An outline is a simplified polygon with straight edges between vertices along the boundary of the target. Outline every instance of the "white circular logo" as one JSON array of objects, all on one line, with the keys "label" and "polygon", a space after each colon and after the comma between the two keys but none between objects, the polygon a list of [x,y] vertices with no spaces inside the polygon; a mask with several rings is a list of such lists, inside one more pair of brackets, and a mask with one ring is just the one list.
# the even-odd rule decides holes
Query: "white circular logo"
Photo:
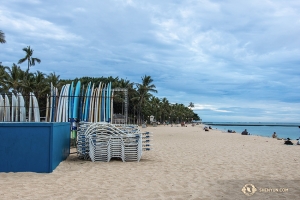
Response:
[{"label": "white circular logo", "polygon": [[242,192],[247,196],[251,196],[257,191],[256,187],[252,184],[247,184],[242,188]]}]

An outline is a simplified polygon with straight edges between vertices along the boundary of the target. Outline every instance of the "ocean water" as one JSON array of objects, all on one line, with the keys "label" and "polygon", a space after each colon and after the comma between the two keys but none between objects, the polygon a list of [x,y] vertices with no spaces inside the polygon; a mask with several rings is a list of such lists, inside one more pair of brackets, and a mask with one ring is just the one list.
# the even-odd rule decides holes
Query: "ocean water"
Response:
[{"label": "ocean water", "polygon": [[257,135],[265,137],[271,137],[274,132],[276,132],[278,138],[289,138],[293,140],[298,139],[300,136],[300,123],[252,123],[254,122],[249,123],[235,122],[234,123],[230,122],[220,122],[216,123],[212,122],[205,122],[203,123],[210,126],[214,129],[217,129],[226,132],[229,130],[233,130],[237,132],[238,133],[240,133],[246,129],[252,135]]}]

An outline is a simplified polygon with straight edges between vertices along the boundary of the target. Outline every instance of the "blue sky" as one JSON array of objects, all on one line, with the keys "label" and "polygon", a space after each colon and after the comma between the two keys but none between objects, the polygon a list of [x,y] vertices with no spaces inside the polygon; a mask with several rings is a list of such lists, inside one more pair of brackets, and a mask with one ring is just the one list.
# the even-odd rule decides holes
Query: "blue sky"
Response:
[{"label": "blue sky", "polygon": [[[281,1],[277,0],[253,0],[249,1],[231,0],[183,0],[109,0],[103,1],[81,0],[65,1],[11,0],[2,2],[0,6],[0,28],[5,34],[7,43],[0,45],[0,61],[5,65],[10,66],[25,55],[22,48],[30,45],[34,52],[34,56],[40,58],[42,62],[31,68],[31,72],[38,70],[47,74],[54,72],[64,78],[70,79],[85,76],[100,77],[115,76],[139,83],[145,74],[153,78],[158,91],[155,95],[160,98],[166,97],[170,102],[188,104],[193,101],[195,111],[205,121],[221,121],[300,122],[300,1],[292,0]],[[26,70],[26,62],[20,67]]]}]

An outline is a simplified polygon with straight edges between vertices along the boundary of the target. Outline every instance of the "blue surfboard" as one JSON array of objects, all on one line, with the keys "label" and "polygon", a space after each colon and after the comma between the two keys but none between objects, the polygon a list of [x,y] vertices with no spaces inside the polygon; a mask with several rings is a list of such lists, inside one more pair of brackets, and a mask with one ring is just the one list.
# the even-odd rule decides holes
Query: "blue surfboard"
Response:
[{"label": "blue surfboard", "polygon": [[110,110],[111,106],[110,107],[111,97],[111,81],[109,84],[108,90],[107,105],[107,122],[110,122],[111,118],[110,114],[111,114]]},{"label": "blue surfboard", "polygon": [[78,116],[80,121],[83,121],[83,112],[84,108],[83,110],[84,95],[84,86],[82,86],[80,97],[79,112],[79,116]]},{"label": "blue surfboard", "polygon": [[73,93],[74,87],[74,83],[72,80],[72,82],[69,89],[68,102],[68,114],[69,122],[72,117],[73,108],[72,110],[73,107]]},{"label": "blue surfboard", "polygon": [[79,80],[76,85],[73,101],[74,102],[73,104],[73,108],[72,117],[76,122],[79,118],[78,117],[78,110],[80,94],[81,83]]},{"label": "blue surfboard", "polygon": [[89,111],[89,107],[91,92],[91,83],[90,81],[87,88],[86,97],[85,107],[84,116],[84,121],[88,121]]}]

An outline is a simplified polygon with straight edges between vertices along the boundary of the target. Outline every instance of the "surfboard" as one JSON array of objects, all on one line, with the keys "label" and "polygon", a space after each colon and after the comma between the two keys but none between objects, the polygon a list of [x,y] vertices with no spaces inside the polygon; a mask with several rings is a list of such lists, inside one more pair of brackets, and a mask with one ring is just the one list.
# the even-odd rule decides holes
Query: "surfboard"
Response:
[{"label": "surfboard", "polygon": [[102,90],[102,95],[101,110],[101,121],[104,122],[105,122],[105,118],[106,120],[105,115],[105,96],[106,90],[106,86],[105,84]]},{"label": "surfboard", "polygon": [[108,98],[108,121],[110,124],[111,120],[111,82],[109,83]]},{"label": "surfboard", "polygon": [[72,111],[73,105],[73,99],[74,91],[73,93],[74,87],[74,83],[72,80],[72,82],[69,89],[68,99],[69,101],[68,105],[68,109],[69,121],[72,117],[72,115],[73,109]]},{"label": "surfboard", "polygon": [[114,96],[114,92],[112,89],[111,96],[111,107],[110,109],[111,113],[110,111],[111,115],[110,113],[111,118],[110,122],[111,121],[112,124],[113,122],[113,100]]},{"label": "surfboard", "polygon": [[50,95],[49,99],[50,105],[49,112],[50,110],[49,117],[49,122],[53,122],[54,107],[53,103],[54,103],[53,99],[54,95],[54,88],[52,83],[51,81],[50,91]]},{"label": "surfboard", "polygon": [[79,117],[80,121],[83,121],[83,116],[84,108],[83,104],[84,106],[84,98],[85,100],[84,96],[85,92],[84,94],[85,90],[83,89],[85,88],[83,84],[82,86],[80,99],[79,112]]},{"label": "surfboard", "polygon": [[55,94],[54,97],[54,122],[56,122],[56,116],[58,104],[59,97],[58,88],[54,87],[54,91],[55,89],[54,94]]},{"label": "surfboard", "polygon": [[5,105],[5,121],[8,122],[11,120],[10,113],[10,104],[9,99],[6,93],[5,95],[5,103],[4,101]]},{"label": "surfboard", "polygon": [[1,122],[4,121],[4,100],[1,94],[0,97],[0,120]]},{"label": "surfboard", "polygon": [[15,96],[12,92],[12,100],[11,115],[11,121],[14,122],[15,122],[16,116],[16,101],[17,101]]},{"label": "surfboard", "polygon": [[63,99],[63,95],[65,87],[65,86],[64,84],[60,92],[59,96],[57,109],[56,116],[56,122],[61,122],[62,120],[62,107],[63,109],[62,105]]},{"label": "surfboard", "polygon": [[96,109],[95,111],[96,107],[96,98],[98,91],[98,90],[96,87],[93,92],[92,99],[91,98],[90,113],[90,122],[95,122],[95,117]]},{"label": "surfboard", "polygon": [[110,118],[110,84],[109,82],[107,90],[106,105],[106,112],[107,114],[106,113],[107,117],[106,122],[109,122]]},{"label": "surfboard", "polygon": [[85,107],[88,93],[88,88],[87,86],[83,92],[84,94],[83,98],[82,111],[82,117],[81,121],[84,121],[85,117],[85,113],[86,111]]},{"label": "surfboard", "polygon": [[108,85],[106,89],[106,102],[104,103],[106,103],[105,107],[106,105],[106,122],[110,122],[110,93],[111,83],[112,82],[108,83]]},{"label": "surfboard", "polygon": [[69,98],[68,93],[69,95],[69,90],[70,84],[66,84],[64,92],[63,96],[64,94],[63,100],[64,98],[63,105],[63,122],[68,122],[69,118],[68,113],[68,106]]},{"label": "surfboard", "polygon": [[49,122],[49,96],[47,93],[46,98],[46,109],[45,122]]},{"label": "surfboard", "polygon": [[86,93],[85,108],[84,117],[84,121],[88,121],[89,111],[89,106],[91,91],[91,82],[89,82]]},{"label": "surfboard", "polygon": [[102,92],[104,84],[102,83],[100,87],[99,98],[98,96],[99,100],[99,104],[98,105],[99,109],[98,113],[99,111],[98,116],[98,121],[101,122],[102,120],[101,111],[102,113]]},{"label": "surfboard", "polygon": [[80,99],[80,95],[81,83],[79,80],[76,85],[74,97],[73,112],[73,116],[71,117],[73,117],[75,121],[78,121],[79,120],[78,113],[78,108]]},{"label": "surfboard", "polygon": [[89,110],[88,117],[88,121],[91,122],[92,122],[93,109],[94,97],[94,85],[93,83],[91,89],[90,93],[90,97],[89,97],[90,99],[88,107],[89,108],[88,112]]},{"label": "surfboard", "polygon": [[26,120],[26,111],[24,99],[21,93],[18,93],[18,99],[20,111],[20,122],[25,122]]},{"label": "surfboard", "polygon": [[32,97],[33,108],[34,122],[40,122],[40,115],[38,102],[36,96],[32,93],[33,94]]},{"label": "surfboard", "polygon": [[73,105],[72,110],[73,108],[71,119],[71,125],[72,123],[71,131],[71,137],[72,139],[76,139],[77,137],[77,122],[79,121],[78,112],[79,100],[80,93],[81,83],[82,82],[78,81],[75,88],[73,100]]},{"label": "surfboard", "polygon": [[101,88],[101,82],[100,82],[98,87],[97,92],[95,99],[96,99],[95,104],[95,112],[94,114],[95,122],[99,122],[99,109],[100,111],[99,107],[100,97],[99,99]]},{"label": "surfboard", "polygon": [[16,110],[15,117],[15,121],[18,122],[20,121],[20,105],[19,100],[18,93],[15,95],[16,99]]},{"label": "surfboard", "polygon": [[28,117],[28,121],[31,122],[32,120],[32,106],[33,108],[32,101],[32,94],[30,91],[29,98],[29,106]]}]

